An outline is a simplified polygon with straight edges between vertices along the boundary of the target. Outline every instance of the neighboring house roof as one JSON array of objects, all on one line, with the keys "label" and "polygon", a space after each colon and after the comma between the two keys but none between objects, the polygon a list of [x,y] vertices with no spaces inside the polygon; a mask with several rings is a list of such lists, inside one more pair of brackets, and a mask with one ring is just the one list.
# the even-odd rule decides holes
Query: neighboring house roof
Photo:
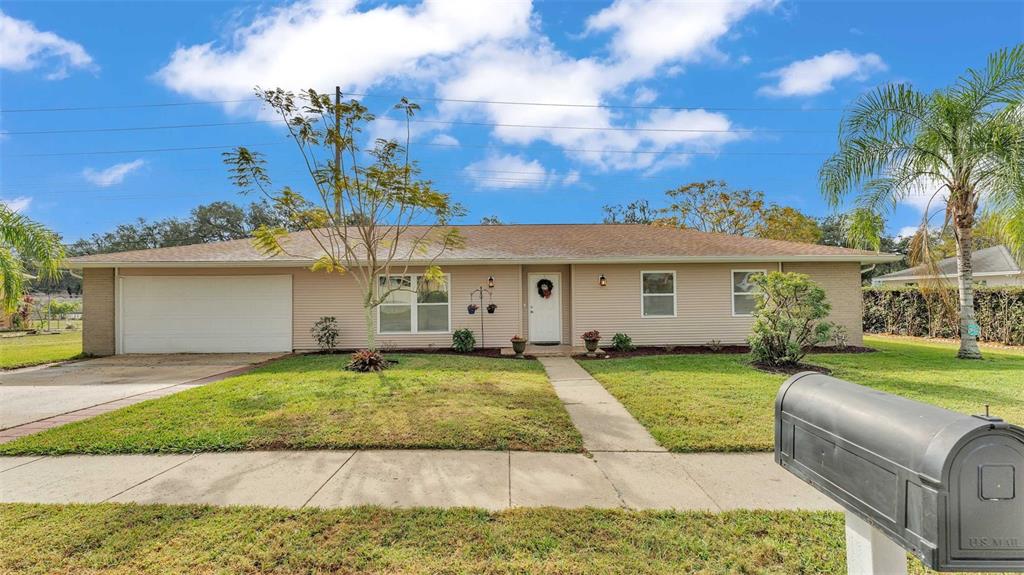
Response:
[{"label": "neighboring house roof", "polygon": [[[836,261],[879,262],[897,261],[901,256],[838,247],[752,238],[641,224],[524,224],[520,225],[478,225],[456,226],[464,239],[464,247],[447,250],[434,261],[441,264],[480,263],[570,263],[708,261]],[[259,252],[248,239],[185,246],[74,257],[68,260],[69,267],[152,266],[211,266],[242,265],[268,266],[307,265],[324,252],[308,231],[290,233],[283,243],[290,255],[267,256]],[[429,261],[436,251],[409,258],[415,261]],[[430,228],[414,228],[411,233],[423,233]],[[413,250],[402,248],[398,253],[406,254]]]},{"label": "neighboring house roof", "polygon": [[[1021,267],[1007,247],[999,245],[972,252],[973,276],[987,276],[1016,275],[1021,273]],[[940,260],[936,265],[938,273],[924,264],[874,278],[873,282],[898,281],[938,277],[958,277],[956,256]]]}]

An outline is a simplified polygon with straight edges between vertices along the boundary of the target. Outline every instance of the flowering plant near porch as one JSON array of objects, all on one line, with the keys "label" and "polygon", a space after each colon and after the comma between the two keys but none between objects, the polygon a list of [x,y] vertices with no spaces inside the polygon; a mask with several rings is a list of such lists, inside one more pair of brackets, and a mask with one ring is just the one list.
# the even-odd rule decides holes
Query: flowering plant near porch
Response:
[{"label": "flowering plant near porch", "polygon": [[332,96],[310,89],[297,94],[279,89],[270,90],[256,89],[256,96],[278,115],[294,141],[308,171],[309,181],[301,186],[274,188],[262,154],[241,146],[223,155],[233,181],[244,193],[261,193],[294,227],[308,233],[317,247],[314,253],[296,253],[285,228],[262,226],[255,232],[254,243],[262,253],[312,259],[312,271],[351,274],[361,291],[368,350],[375,350],[375,309],[396,291],[410,288],[401,282],[378,282],[378,278],[406,275],[413,260],[426,267],[422,275],[426,281],[445,281],[436,260],[446,251],[461,246],[462,239],[457,229],[446,224],[465,211],[445,193],[435,190],[431,182],[420,178],[420,170],[409,154],[409,122],[420,107],[403,98],[395,107],[406,117],[405,143],[380,138],[369,144],[361,132],[376,118],[357,100],[342,102],[340,89]]}]

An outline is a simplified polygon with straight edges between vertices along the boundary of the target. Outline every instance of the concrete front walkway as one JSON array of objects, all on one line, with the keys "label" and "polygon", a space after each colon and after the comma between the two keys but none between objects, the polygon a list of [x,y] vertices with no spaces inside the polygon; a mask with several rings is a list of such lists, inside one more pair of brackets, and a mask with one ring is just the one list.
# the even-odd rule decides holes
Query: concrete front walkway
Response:
[{"label": "concrete front walkway", "polygon": [[341,507],[372,504],[393,507],[436,506],[469,506],[495,510],[535,506],[697,510],[717,511],[741,508],[776,509],[838,509],[829,500],[776,465],[769,454],[685,454],[630,452],[597,452],[592,458],[579,454],[517,452],[430,450],[360,451],[288,451],[209,453],[194,455],[128,455],[37,457],[0,457],[0,502],[68,503],[123,502],[188,504]]},{"label": "concrete front walkway", "polygon": [[582,436],[585,449],[593,453],[604,452],[662,452],[666,451],[632,415],[609,392],[575,361],[568,357],[539,357],[556,392]]}]

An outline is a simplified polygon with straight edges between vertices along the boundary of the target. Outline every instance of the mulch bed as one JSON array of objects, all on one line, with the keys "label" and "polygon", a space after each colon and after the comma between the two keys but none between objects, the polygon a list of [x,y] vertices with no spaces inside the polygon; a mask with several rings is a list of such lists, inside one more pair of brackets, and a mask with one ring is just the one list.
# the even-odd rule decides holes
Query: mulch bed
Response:
[{"label": "mulch bed", "polygon": [[831,375],[832,371],[828,368],[811,364],[802,363],[792,366],[773,366],[763,363],[753,361],[750,365],[758,370],[770,373],[792,375],[803,372],[810,371],[821,373],[827,375]]},{"label": "mulch bed", "polygon": [[[573,356],[577,359],[588,360],[595,360],[617,358],[627,358],[649,356],[673,355],[708,354],[746,354],[751,350],[745,345],[725,345],[712,348],[702,345],[683,345],[681,346],[642,346],[628,352],[622,352],[609,349],[603,349],[605,355],[588,356],[583,354]],[[872,353],[878,351],[873,348],[858,346],[847,346],[843,348],[837,348],[833,346],[816,347],[810,354],[827,353]]]},{"label": "mulch bed", "polygon": [[[380,352],[385,355],[390,354],[421,355],[444,355],[467,356],[483,357],[503,359],[518,359],[511,355],[505,355],[501,354],[501,348],[478,348],[471,352],[466,353],[458,352],[448,348],[436,348],[381,348]],[[359,350],[351,349],[344,350],[335,350],[324,352],[320,351],[308,352],[311,354],[333,354],[350,355]],[[535,359],[533,355],[525,354],[524,359]]]}]

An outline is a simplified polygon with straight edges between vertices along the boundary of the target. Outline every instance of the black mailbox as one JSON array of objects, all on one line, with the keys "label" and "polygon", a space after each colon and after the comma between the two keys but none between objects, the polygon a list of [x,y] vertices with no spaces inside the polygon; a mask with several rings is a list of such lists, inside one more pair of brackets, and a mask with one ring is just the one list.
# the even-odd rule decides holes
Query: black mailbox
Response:
[{"label": "black mailbox", "polygon": [[993,417],[965,415],[811,372],[791,376],[781,387],[776,400],[775,461],[875,527],[921,559],[930,568],[942,571],[1024,571],[1024,430]]}]

